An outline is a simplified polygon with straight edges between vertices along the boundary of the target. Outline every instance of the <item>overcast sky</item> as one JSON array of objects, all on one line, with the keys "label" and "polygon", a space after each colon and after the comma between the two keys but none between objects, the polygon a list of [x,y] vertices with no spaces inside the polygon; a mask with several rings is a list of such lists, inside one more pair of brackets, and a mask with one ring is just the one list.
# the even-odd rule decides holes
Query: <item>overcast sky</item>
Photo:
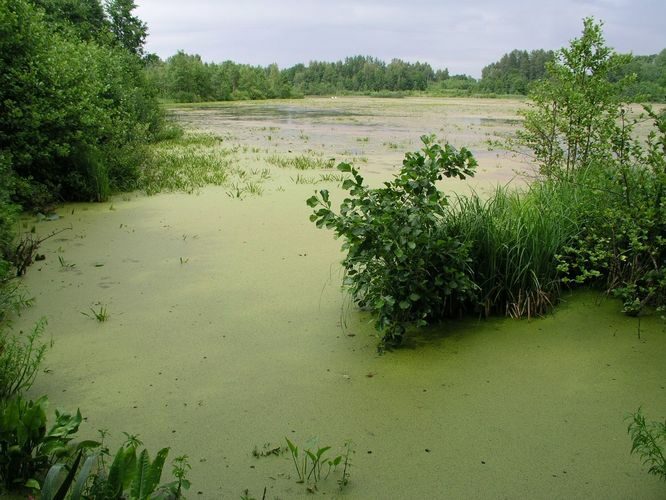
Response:
[{"label": "overcast sky", "polygon": [[136,0],[136,14],[148,24],[149,32],[146,49],[165,59],[180,50],[199,55],[207,62],[221,62],[225,60],[261,66],[276,63],[282,68],[313,60],[336,61],[352,55],[370,55],[389,62],[393,58],[430,63],[434,69],[448,68],[452,74],[462,73],[479,77],[483,67],[514,49],[558,49],[579,35],[582,28],[582,18],[592,16],[603,21],[606,42],[620,52],[632,52],[638,55],[657,53],[666,47],[666,0],[457,0],[185,0]]}]

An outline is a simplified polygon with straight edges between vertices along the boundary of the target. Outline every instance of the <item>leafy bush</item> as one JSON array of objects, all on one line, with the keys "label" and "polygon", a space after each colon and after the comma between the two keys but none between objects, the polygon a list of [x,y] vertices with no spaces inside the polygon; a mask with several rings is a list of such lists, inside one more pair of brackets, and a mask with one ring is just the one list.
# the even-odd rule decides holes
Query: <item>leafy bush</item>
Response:
[{"label": "leafy bush", "polygon": [[577,178],[576,183],[588,192],[590,210],[585,211],[585,222],[580,235],[558,255],[560,271],[564,274],[563,281],[569,284],[598,284],[610,290],[623,301],[626,314],[637,315],[646,305],[660,307],[666,305],[666,190],[666,113],[658,115],[646,107],[647,115],[654,124],[645,143],[633,138],[631,124],[616,127],[613,134],[611,157],[598,171]]},{"label": "leafy bush", "polygon": [[79,32],[67,23],[49,24],[42,10],[26,0],[0,0],[0,153],[22,181],[14,187],[12,195],[26,206],[34,206],[36,200],[34,194],[46,191],[54,199],[104,200],[112,189],[129,189],[133,187],[145,154],[143,144],[158,133],[163,117],[151,88],[143,75],[141,62],[137,56],[116,43],[105,43],[103,36],[83,42]]},{"label": "leafy bush", "polygon": [[572,41],[569,47],[556,51],[553,60],[546,63],[547,77],[535,83],[530,93],[530,108],[522,113],[524,117],[524,128],[518,132],[517,139],[519,144],[528,148],[532,153],[541,173],[551,178],[568,179],[579,170],[588,168],[592,165],[602,165],[608,158],[608,145],[611,132],[619,115],[617,88],[621,83],[611,83],[608,78],[611,73],[627,62],[630,56],[620,56],[605,45],[600,23],[591,18],[585,18],[582,36]]},{"label": "leafy bush", "polygon": [[382,344],[399,344],[407,324],[424,325],[451,314],[456,314],[476,298],[477,288],[472,279],[470,245],[451,233],[446,225],[448,198],[436,188],[436,182],[444,177],[464,177],[473,175],[476,163],[470,152],[464,148],[459,151],[447,144],[444,148],[432,142],[434,138],[423,136],[423,152],[407,153],[399,174],[382,188],[370,189],[356,169],[345,162],[337,166],[338,170],[352,175],[342,185],[351,195],[342,202],[338,213],[332,211],[328,190],[323,190],[306,201],[309,206],[316,209],[310,218],[317,226],[331,229],[345,240],[343,247],[347,254],[343,262],[346,274],[344,282],[351,292],[353,299],[360,307],[372,310],[377,316],[375,326],[382,335]]},{"label": "leafy bush", "polygon": [[525,112],[524,129],[518,132],[513,148],[517,150],[529,150],[543,178],[580,193],[576,217],[580,231],[557,252],[557,267],[563,283],[570,286],[586,284],[602,286],[622,299],[625,313],[636,315],[647,305],[663,308],[666,303],[666,205],[664,201],[666,186],[666,114],[658,114],[648,107],[644,109],[653,125],[646,142],[635,138],[634,130],[637,120],[631,120],[618,98],[618,89],[631,81],[630,76],[613,83],[610,78],[631,56],[619,56],[605,44],[600,24],[589,18],[584,20],[583,35],[555,53],[555,59],[547,65],[548,78],[536,85],[531,95],[531,108]]}]

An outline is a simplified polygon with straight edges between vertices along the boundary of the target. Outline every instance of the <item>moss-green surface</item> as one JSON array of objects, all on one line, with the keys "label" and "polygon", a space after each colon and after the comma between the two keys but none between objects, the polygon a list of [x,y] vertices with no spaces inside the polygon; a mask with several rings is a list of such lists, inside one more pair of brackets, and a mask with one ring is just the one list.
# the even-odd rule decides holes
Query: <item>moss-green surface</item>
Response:
[{"label": "moss-green surface", "polygon": [[[639,321],[619,315],[619,303],[588,292],[567,298],[551,317],[529,321],[504,320],[452,322],[408,338],[404,349],[378,357],[375,351],[376,339],[368,317],[352,309],[340,291],[339,242],[310,223],[305,201],[314,187],[289,183],[290,172],[276,168],[263,196],[234,200],[222,188],[206,188],[198,195],[133,196],[102,205],[69,205],[58,210],[61,220],[36,223],[39,234],[71,225],[71,229],[43,243],[46,260],[31,267],[25,280],[37,303],[15,325],[27,329],[39,316],[47,316],[54,344],[31,393],[48,394],[56,407],[80,409],[87,418],[81,437],[94,437],[96,428],[111,429],[117,445],[124,431],[138,433],[152,451],[170,445],[171,455],[188,454],[193,465],[191,498],[238,498],[246,487],[259,499],[267,486],[267,499],[309,496],[303,485],[296,484],[289,455],[256,459],[250,455],[255,446],[284,444],[284,435],[300,444],[315,435],[338,450],[348,438],[355,443],[351,481],[342,495],[352,498],[664,498],[666,486],[643,471],[637,457],[630,456],[625,416],[641,404],[647,417],[664,419],[666,408],[666,336],[664,322],[650,317]],[[80,313],[105,304],[110,318],[102,324]],[[337,496],[336,478],[329,478],[316,495]],[[404,113],[392,112],[402,120],[416,108],[403,98]],[[312,136],[317,132],[302,122],[293,126]],[[369,152],[368,173],[380,179],[381,169],[372,174],[373,156]],[[58,255],[75,267],[61,266]]]}]

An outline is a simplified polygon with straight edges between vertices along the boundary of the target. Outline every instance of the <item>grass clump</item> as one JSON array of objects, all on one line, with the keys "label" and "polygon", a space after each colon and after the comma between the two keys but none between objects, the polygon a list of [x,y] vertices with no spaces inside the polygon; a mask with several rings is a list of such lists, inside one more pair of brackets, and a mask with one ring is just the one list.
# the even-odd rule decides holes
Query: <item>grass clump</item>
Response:
[{"label": "grass clump", "polygon": [[504,314],[513,317],[533,316],[543,314],[557,301],[561,286],[557,262],[557,254],[577,233],[580,225],[577,201],[577,191],[573,186],[559,185],[552,183],[536,183],[523,191],[499,187],[485,200],[476,194],[459,198],[452,212],[451,226],[453,232],[460,235],[470,246],[470,257],[473,263],[474,279],[479,288],[478,297],[478,308],[486,316],[492,313]]},{"label": "grass clump", "polygon": [[271,164],[281,168],[294,168],[298,170],[308,170],[333,168],[334,164],[334,159],[325,159],[317,155],[309,155],[303,154],[292,157],[288,157],[277,155],[271,155],[266,158],[266,161]]}]

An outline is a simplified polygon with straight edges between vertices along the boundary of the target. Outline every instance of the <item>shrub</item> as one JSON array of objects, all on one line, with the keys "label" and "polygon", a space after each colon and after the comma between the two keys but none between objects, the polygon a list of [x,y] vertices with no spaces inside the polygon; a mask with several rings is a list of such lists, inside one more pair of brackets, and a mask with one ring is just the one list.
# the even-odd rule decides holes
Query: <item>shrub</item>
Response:
[{"label": "shrub", "polygon": [[342,185],[351,195],[342,202],[338,213],[332,211],[328,190],[322,190],[306,202],[315,210],[310,219],[318,226],[331,229],[345,240],[342,248],[348,252],[343,262],[346,274],[344,283],[349,289],[355,302],[362,308],[371,309],[376,315],[375,327],[382,334],[382,345],[399,344],[407,325],[413,323],[420,326],[452,314],[457,314],[476,299],[477,287],[472,280],[470,245],[451,232],[444,222],[448,214],[448,199],[434,184],[444,177],[458,177],[463,179],[474,174],[476,162],[470,152],[464,148],[459,151],[447,144],[443,147],[433,143],[433,137],[422,136],[423,152],[407,153],[400,173],[382,188],[372,189],[364,184],[364,180],[357,170],[349,164],[342,163],[336,168],[351,175]]},{"label": "shrub", "polygon": [[35,193],[48,192],[52,199],[67,199],[95,201],[105,200],[111,189],[132,189],[145,154],[143,144],[158,133],[164,118],[155,98],[155,92],[146,81],[139,58],[117,44],[103,42],[103,36],[96,40],[82,41],[77,30],[64,23],[49,24],[42,10],[25,0],[0,0],[0,118],[0,152],[22,181],[11,193],[25,206],[35,206]]},{"label": "shrub", "polygon": [[584,176],[576,176],[576,183],[589,194],[591,209],[586,211],[582,230],[575,240],[565,247],[558,257],[560,271],[564,274],[563,281],[571,285],[590,284],[603,286],[622,300],[626,314],[636,315],[646,306],[664,307],[666,303],[666,200],[666,113],[658,115],[646,107],[647,116],[653,121],[653,127],[644,143],[632,137],[632,125],[621,125],[614,129],[612,155],[606,163]]}]

